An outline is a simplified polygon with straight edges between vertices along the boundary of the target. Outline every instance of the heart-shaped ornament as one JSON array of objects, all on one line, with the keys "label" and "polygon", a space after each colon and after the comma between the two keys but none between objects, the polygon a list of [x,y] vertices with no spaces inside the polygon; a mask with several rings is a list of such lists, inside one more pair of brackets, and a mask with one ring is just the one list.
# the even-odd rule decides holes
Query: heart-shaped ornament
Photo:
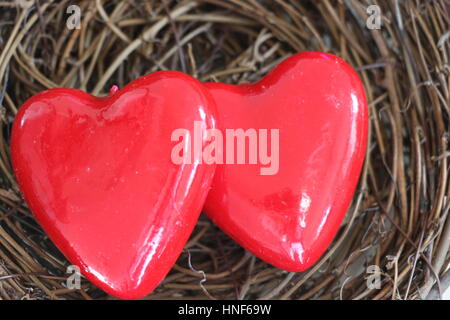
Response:
[{"label": "heart-shaped ornament", "polygon": [[174,264],[196,223],[214,175],[215,166],[201,163],[201,154],[195,154],[189,163],[175,164],[172,157],[174,131],[181,128],[193,132],[194,123],[201,123],[200,133],[215,127],[214,102],[211,96],[197,80],[178,72],[159,72],[142,77],[106,98],[97,98],[75,89],[53,89],[33,96],[21,107],[13,126],[11,145],[13,167],[22,193],[33,214],[54,243],[73,264],[79,266],[86,277],[108,293],[121,298],[141,298],[157,286]]},{"label": "heart-shaped ornament", "polygon": [[348,208],[358,181],[365,154],[368,129],[368,108],[362,83],[354,70],[341,59],[333,55],[319,52],[306,52],[291,56],[280,64],[260,81],[253,84],[232,85],[217,83],[205,84],[216,100],[220,129],[227,138],[223,165],[218,165],[212,187],[206,202],[205,211],[214,222],[239,243],[260,258],[273,265],[289,271],[303,271],[316,262],[330,244],[338,229]]}]

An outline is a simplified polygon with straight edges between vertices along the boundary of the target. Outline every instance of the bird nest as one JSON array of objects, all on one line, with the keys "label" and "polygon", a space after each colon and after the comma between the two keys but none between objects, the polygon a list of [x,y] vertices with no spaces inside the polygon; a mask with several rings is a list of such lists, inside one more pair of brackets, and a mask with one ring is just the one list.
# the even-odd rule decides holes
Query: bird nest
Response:
[{"label": "bird nest", "polygon": [[[66,286],[68,262],[52,243],[36,222],[21,197],[11,168],[9,146],[11,124],[22,103],[33,94],[49,88],[62,87],[78,88],[96,95],[105,95],[112,85],[123,86],[142,75],[159,70],[181,70],[201,80],[235,83],[258,80],[279,62],[295,52],[310,50],[330,52],[343,58],[356,69],[365,86],[370,110],[370,133],[366,161],[353,202],[334,242],[318,263],[303,273],[289,273],[263,262],[239,246],[202,215],[183,252],[167,277],[146,299],[436,299],[449,286],[450,202],[448,134],[450,109],[450,30],[450,9],[447,1],[380,0],[302,1],[277,0],[119,1],[48,1],[17,0],[0,2],[0,102],[1,106],[0,173],[0,297],[4,299],[110,299],[108,295],[83,278],[80,289],[72,290]],[[74,4],[78,6],[81,16],[79,28],[73,12],[68,7]]]}]

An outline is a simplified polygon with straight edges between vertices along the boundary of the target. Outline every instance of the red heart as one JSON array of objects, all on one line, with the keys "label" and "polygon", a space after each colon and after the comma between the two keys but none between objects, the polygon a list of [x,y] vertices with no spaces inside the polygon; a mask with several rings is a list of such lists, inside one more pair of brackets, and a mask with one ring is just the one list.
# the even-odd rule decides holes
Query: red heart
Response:
[{"label": "red heart", "polygon": [[198,81],[179,72],[159,72],[140,78],[108,98],[96,98],[81,91],[70,89],[54,89],[33,96],[21,108],[14,122],[11,145],[13,166],[21,191],[32,212],[52,240],[73,264],[77,265],[88,279],[112,295],[122,298],[139,298],[149,293],[164,277],[175,262],[195,225],[210,186],[216,167],[199,163],[198,154],[192,164],[175,165],[171,158],[173,143],[171,139],[173,131],[180,128],[192,129],[195,120],[205,125],[204,130],[215,127],[211,109],[215,105],[210,95]]},{"label": "red heart", "polygon": [[[213,185],[206,202],[205,211],[214,222],[239,243],[260,258],[280,268],[291,271],[303,271],[316,262],[329,245],[335,235],[350,204],[361,170],[365,153],[368,128],[368,117],[367,104],[362,83],[352,68],[338,57],[320,52],[306,52],[291,56],[256,84],[245,84],[238,86],[216,83],[206,84],[216,101],[220,130],[237,128],[250,129],[279,129],[279,171],[276,170],[276,157],[266,165],[244,164],[225,164],[217,167]],[[265,137],[261,134],[256,136],[260,143]],[[271,141],[272,136],[269,131],[266,140]],[[250,150],[247,144],[247,164]],[[277,143],[270,144],[269,151]],[[263,167],[272,167],[262,171]]]}]

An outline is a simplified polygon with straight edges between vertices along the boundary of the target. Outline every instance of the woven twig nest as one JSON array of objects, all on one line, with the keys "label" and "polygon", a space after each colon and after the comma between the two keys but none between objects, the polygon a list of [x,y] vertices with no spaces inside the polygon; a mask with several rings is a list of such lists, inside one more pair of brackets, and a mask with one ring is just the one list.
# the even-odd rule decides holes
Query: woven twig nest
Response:
[{"label": "woven twig nest", "polygon": [[[163,282],[148,298],[153,299],[195,298],[246,299],[250,298],[313,299],[408,299],[435,298],[450,284],[449,261],[450,228],[448,175],[449,169],[448,133],[450,109],[449,52],[450,42],[450,11],[448,1],[387,1],[288,1],[224,0],[188,1],[43,1],[0,1],[0,102],[2,111],[0,149],[0,296],[5,299],[104,299],[110,297],[83,279],[81,291],[66,288],[68,262],[52,244],[36,222],[21,198],[10,166],[9,143],[11,124],[20,105],[34,93],[53,87],[75,87],[97,95],[105,94],[112,85],[122,86],[145,73],[170,69],[184,71],[203,81],[219,81],[233,83],[257,80],[284,58],[298,51],[319,50],[338,54],[356,68],[365,86],[370,106],[370,141],[365,165],[354,200],[338,235],[329,250],[312,269],[301,273],[289,273],[266,264],[240,247],[203,216],[173,269]],[[70,28],[71,13],[66,9],[73,4],[79,5],[81,15],[81,28]],[[378,12],[382,25],[376,25]]]}]

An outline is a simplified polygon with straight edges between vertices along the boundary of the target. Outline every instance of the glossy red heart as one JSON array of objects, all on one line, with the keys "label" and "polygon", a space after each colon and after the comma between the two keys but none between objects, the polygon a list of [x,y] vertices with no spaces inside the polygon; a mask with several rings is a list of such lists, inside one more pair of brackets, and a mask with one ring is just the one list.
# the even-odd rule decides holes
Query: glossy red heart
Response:
[{"label": "glossy red heart", "polygon": [[[355,71],[341,59],[333,55],[317,52],[306,52],[291,56],[280,64],[260,81],[254,84],[232,85],[217,83],[206,84],[216,101],[218,112],[219,126],[222,131],[235,128],[252,129],[268,129],[267,139],[272,147],[271,129],[279,129],[279,165],[278,170],[274,159],[266,164],[225,164],[217,167],[212,189],[208,196],[204,210],[214,222],[239,243],[260,258],[273,265],[289,271],[303,271],[316,262],[329,245],[336,233],[348,208],[358,181],[364,158],[368,131],[368,110],[363,86]],[[265,137],[258,132],[258,143]],[[246,151],[247,163],[250,150],[247,146]]]},{"label": "glossy red heart", "polygon": [[13,166],[20,188],[29,207],[38,221],[56,245],[72,263],[79,266],[86,277],[108,293],[121,298],[140,298],[157,286],[174,264],[196,223],[211,183],[215,166],[200,164],[197,154],[191,164],[175,165],[170,156],[175,142],[171,141],[173,131],[182,127],[191,131],[195,120],[205,125],[203,129],[214,128],[214,102],[209,94],[197,80],[178,72],[160,72],[141,77],[107,98],[97,98],[81,91],[70,89],[54,89],[32,96],[21,108],[14,122],[11,144]]}]

